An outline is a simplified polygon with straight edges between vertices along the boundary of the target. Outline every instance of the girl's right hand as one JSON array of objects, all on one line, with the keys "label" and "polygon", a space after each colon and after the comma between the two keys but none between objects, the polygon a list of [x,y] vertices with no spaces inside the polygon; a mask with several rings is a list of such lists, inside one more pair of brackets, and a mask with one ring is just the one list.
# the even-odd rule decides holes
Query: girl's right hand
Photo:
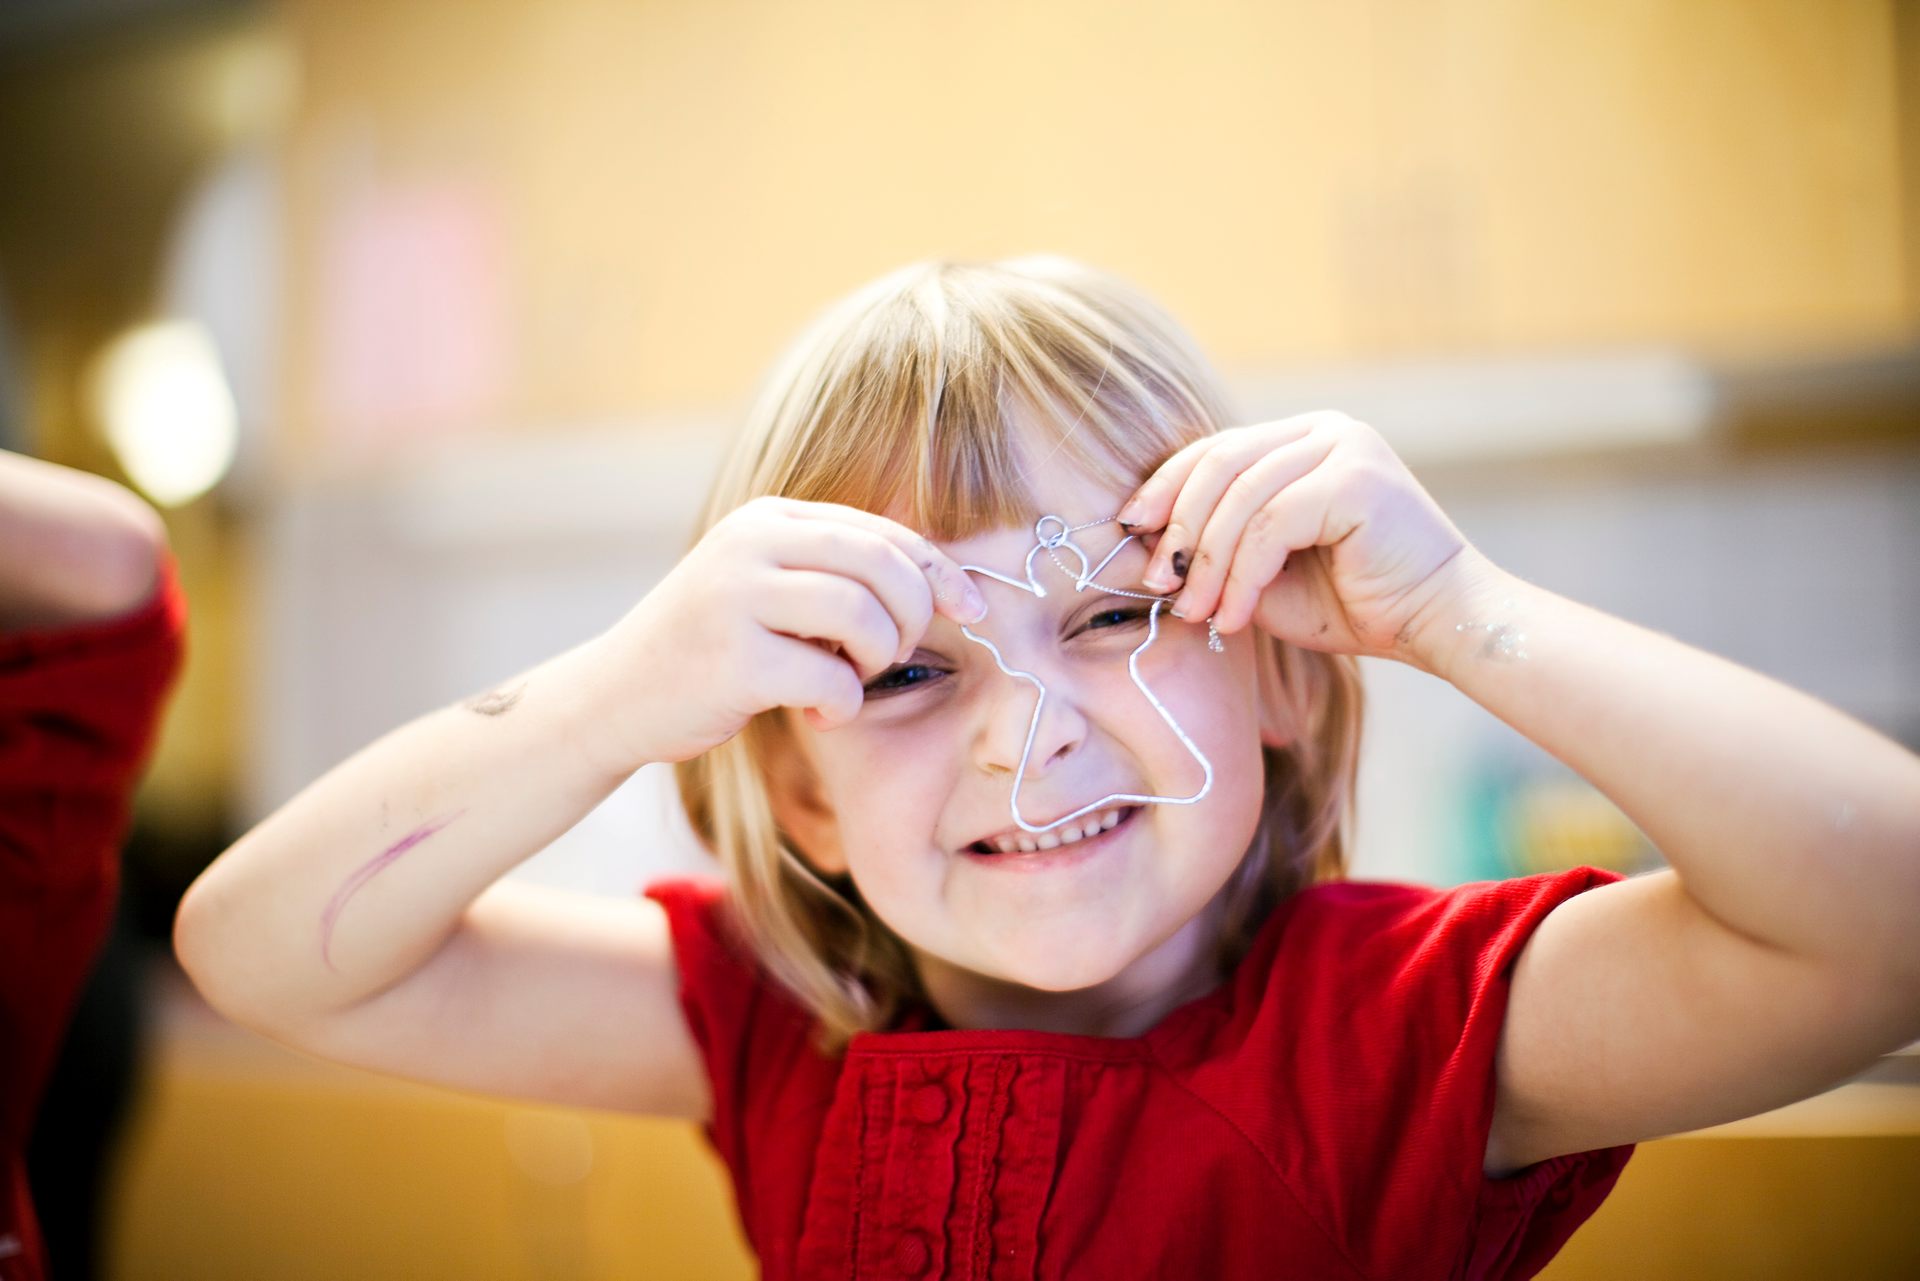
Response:
[{"label": "girl's right hand", "polygon": [[636,607],[591,645],[600,649],[596,736],[625,773],[647,763],[688,760],[735,736],[755,714],[781,706],[803,709],[808,725],[823,731],[852,721],[862,706],[865,683],[911,655],[936,611],[964,624],[979,622],[987,604],[961,567],[922,536],[887,518],[843,505],[762,496],[720,519]]}]

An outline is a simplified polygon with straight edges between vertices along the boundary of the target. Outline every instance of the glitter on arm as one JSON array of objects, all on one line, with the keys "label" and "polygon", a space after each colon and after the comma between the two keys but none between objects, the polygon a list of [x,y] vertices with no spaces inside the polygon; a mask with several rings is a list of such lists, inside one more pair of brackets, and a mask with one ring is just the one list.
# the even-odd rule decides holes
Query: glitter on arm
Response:
[{"label": "glitter on arm", "polygon": [[[1455,625],[1456,633],[1483,629],[1487,634],[1478,651],[1478,656],[1492,661],[1507,662],[1519,661],[1529,657],[1523,647],[1527,637],[1514,622],[1462,622]],[[1507,610],[1517,609],[1517,602],[1511,597],[1501,603]]]},{"label": "glitter on arm", "polygon": [[336,920],[346,901],[374,876],[406,852],[446,827],[465,813],[464,809],[447,817],[420,827],[351,874],[329,902],[321,917],[321,949],[323,961],[329,969],[338,972],[330,957],[330,941]]}]

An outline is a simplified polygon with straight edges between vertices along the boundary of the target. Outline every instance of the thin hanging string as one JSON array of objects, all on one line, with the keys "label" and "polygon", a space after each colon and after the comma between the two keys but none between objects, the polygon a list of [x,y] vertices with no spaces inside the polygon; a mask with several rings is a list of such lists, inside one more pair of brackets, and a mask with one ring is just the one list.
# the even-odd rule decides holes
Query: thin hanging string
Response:
[{"label": "thin hanging string", "polygon": [[[1023,468],[1015,477],[1016,481],[1046,466],[1068,442],[1097,400],[1098,395],[1113,364],[1113,344],[1110,335],[1107,341],[1106,359],[1102,364],[1100,375],[1093,390],[1068,428],[1056,441],[1045,457],[1030,468]],[[1090,524],[1104,523],[1095,521]],[[1083,525],[1075,528],[1087,528]]]}]

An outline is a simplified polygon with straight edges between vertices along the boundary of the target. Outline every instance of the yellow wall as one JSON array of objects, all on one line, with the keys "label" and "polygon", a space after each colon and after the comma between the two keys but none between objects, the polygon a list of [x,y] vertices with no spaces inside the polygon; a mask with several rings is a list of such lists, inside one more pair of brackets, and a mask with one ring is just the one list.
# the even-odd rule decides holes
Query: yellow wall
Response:
[{"label": "yellow wall", "polygon": [[518,348],[488,420],[510,427],[741,402],[780,342],[816,307],[872,275],[918,256],[1058,249],[1128,273],[1164,298],[1230,368],[1342,355],[1646,340],[1717,344],[1839,341],[1911,331],[1917,306],[1904,278],[1893,9],[1886,3],[1592,3],[1116,5],[1091,1],[817,4],[287,0],[306,90],[288,149],[296,265],[288,409],[302,432],[316,429],[316,295],[330,222],[354,196],[407,182],[453,183],[493,210],[510,241],[505,277]]},{"label": "yellow wall", "polygon": [[[115,471],[76,392],[87,357],[148,307],[174,205],[224,145],[261,124],[229,118],[234,61],[273,43],[297,66],[296,105],[281,142],[290,273],[277,444],[296,470],[348,426],[319,385],[328,335],[323,313],[344,210],[399,190],[454,190],[500,232],[499,313],[510,343],[484,397],[460,411],[456,429],[550,430],[585,421],[727,415],[744,404],[778,346],[821,304],[881,271],[917,257],[1061,250],[1126,273],[1166,300],[1228,371],[1351,356],[1639,341],[1796,347],[1920,331],[1920,5],[1883,0],[1528,3],[1112,5],[1091,0],[766,3],[740,0],[284,0],[263,11],[229,9],[11,67],[0,78],[0,171],[33,175],[0,201],[0,248],[40,450],[56,460]],[[234,769],[248,644],[242,571],[247,533],[203,504],[169,515],[197,611],[190,664],[155,764],[149,801],[205,831]]]},{"label": "yellow wall", "polygon": [[1895,46],[1892,53],[1899,96],[1898,112],[1904,218],[1903,249],[1909,318],[1920,315],[1920,0],[1896,0],[1894,7]]}]

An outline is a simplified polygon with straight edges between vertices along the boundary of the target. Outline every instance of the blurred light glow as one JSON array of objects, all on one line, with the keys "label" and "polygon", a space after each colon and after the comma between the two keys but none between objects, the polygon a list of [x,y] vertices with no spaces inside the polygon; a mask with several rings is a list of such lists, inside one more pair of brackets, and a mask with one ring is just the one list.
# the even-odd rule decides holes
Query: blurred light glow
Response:
[{"label": "blurred light glow", "polygon": [[238,430],[237,411],[216,348],[207,332],[195,322],[175,320],[140,326],[115,339],[99,356],[92,381],[96,409],[118,460],[136,486],[153,501],[164,506],[181,506],[206,492],[226,475],[234,460]]}]

